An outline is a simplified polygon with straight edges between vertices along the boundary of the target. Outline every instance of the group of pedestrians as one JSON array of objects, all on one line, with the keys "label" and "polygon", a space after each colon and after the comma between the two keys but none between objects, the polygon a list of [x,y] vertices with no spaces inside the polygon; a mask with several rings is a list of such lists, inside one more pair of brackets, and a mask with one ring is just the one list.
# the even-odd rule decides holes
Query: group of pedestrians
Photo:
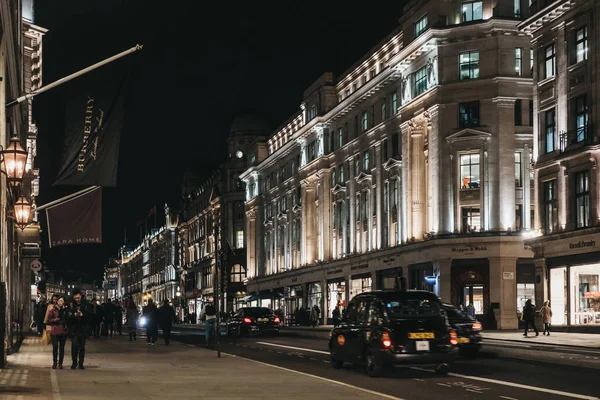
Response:
[{"label": "group of pedestrians", "polygon": [[[81,290],[75,290],[71,304],[66,304],[66,299],[62,296],[53,296],[51,303],[48,305],[46,314],[44,319],[44,323],[49,329],[53,351],[53,369],[63,369],[65,345],[68,337],[71,339],[71,352],[72,362],[71,369],[84,369],[85,351],[86,340],[89,334],[89,326],[90,314],[86,305],[82,298]],[[42,323],[37,329],[47,329]]]},{"label": "group of pedestrians", "polygon": [[535,306],[529,298],[524,305],[522,312],[522,319],[525,325],[524,328],[524,332],[523,336],[527,337],[530,325],[534,331],[536,336],[539,336],[539,332],[535,324],[535,319],[536,313],[541,314],[542,319],[544,324],[543,334],[550,336],[550,328],[552,315],[552,311],[549,305],[549,301],[546,300],[540,310],[536,310]]},{"label": "group of pedestrians", "polygon": [[92,326],[93,337],[98,338],[105,335],[111,337],[115,334],[122,335],[123,315],[123,308],[117,303],[112,303],[110,298],[107,302],[100,305],[94,300],[90,305],[90,310],[91,318],[90,322]]}]

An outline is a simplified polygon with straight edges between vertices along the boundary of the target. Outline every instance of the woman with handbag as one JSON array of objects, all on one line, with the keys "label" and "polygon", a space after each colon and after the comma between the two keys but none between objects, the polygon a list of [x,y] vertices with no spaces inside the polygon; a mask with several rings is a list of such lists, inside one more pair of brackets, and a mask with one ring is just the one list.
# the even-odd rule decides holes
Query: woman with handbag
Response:
[{"label": "woman with handbag", "polygon": [[59,297],[57,294],[53,295],[50,302],[47,306],[43,323],[45,327],[44,331],[42,335],[42,342],[45,346],[52,342],[51,341],[51,327],[49,323],[48,322],[48,317],[51,310],[53,310],[56,303]]},{"label": "woman with handbag", "polygon": [[52,369],[63,369],[64,351],[67,335],[67,330],[65,320],[65,312],[64,305],[65,301],[64,297],[60,297],[48,315],[48,322],[51,329],[51,338],[53,349],[53,362]]}]

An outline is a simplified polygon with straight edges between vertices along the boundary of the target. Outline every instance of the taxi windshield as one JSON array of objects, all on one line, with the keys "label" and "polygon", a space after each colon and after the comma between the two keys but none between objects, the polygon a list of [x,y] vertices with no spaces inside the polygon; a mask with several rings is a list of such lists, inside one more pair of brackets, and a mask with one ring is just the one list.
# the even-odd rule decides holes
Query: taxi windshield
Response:
[{"label": "taxi windshield", "polygon": [[441,315],[441,307],[437,302],[426,299],[408,298],[396,301],[388,301],[386,304],[386,308],[388,315],[391,319],[395,319],[417,317],[432,317]]}]

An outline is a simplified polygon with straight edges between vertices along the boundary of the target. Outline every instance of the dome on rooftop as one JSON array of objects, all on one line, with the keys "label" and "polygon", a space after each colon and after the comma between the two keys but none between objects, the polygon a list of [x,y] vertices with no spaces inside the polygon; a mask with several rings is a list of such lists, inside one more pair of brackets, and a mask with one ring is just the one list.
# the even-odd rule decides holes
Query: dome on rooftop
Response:
[{"label": "dome on rooftop", "polygon": [[233,119],[230,129],[230,135],[235,136],[268,136],[270,132],[270,127],[266,119],[253,114],[242,114]]}]

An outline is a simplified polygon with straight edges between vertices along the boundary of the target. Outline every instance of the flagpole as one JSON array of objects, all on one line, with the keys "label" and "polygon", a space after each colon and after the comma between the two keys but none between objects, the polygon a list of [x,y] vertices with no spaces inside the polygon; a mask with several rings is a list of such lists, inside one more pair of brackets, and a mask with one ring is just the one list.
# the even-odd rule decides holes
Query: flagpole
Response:
[{"label": "flagpole", "polygon": [[79,71],[69,75],[47,85],[17,98],[6,103],[6,107],[7,109],[23,102],[35,96],[87,73],[91,71],[114,61],[127,55],[142,49],[144,45],[137,44],[136,46],[117,54],[109,58],[87,67]]},{"label": "flagpole", "polygon": [[63,202],[79,196],[96,189],[101,187],[99,186],[94,186],[87,188],[80,191],[63,197],[51,202],[35,208],[35,211],[39,211],[43,209],[48,208],[61,203]]}]

